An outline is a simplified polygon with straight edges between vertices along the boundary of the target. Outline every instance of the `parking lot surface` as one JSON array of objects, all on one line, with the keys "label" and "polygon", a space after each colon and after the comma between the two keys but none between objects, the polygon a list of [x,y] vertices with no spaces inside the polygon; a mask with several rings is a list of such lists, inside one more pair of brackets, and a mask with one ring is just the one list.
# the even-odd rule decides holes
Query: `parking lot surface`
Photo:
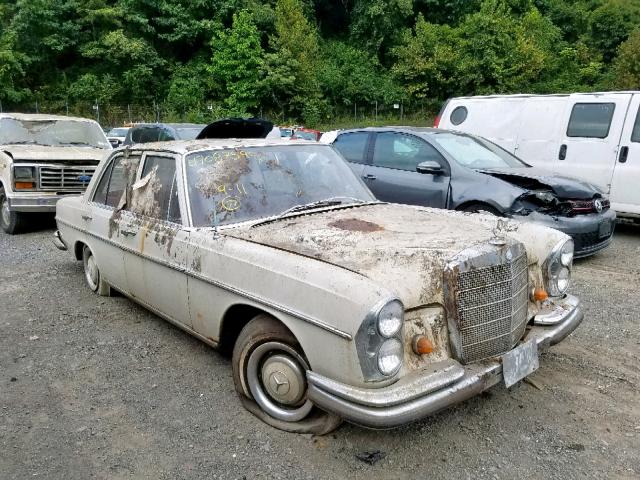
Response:
[{"label": "parking lot surface", "polygon": [[[575,262],[572,290],[585,304],[585,322],[566,340],[543,354],[540,369],[531,376],[531,382],[521,383],[508,390],[499,385],[480,396],[420,422],[392,431],[372,431],[345,423],[332,434],[323,437],[301,436],[278,431],[260,422],[241,407],[233,387],[230,360],[124,297],[100,298],[85,288],[81,264],[68,253],[56,250],[51,243],[52,222],[38,230],[13,237],[0,233],[0,479],[119,479],[368,478],[410,479],[427,478],[640,478],[640,227],[620,226],[610,248],[594,257]],[[357,459],[357,454],[380,451],[374,466]]]}]

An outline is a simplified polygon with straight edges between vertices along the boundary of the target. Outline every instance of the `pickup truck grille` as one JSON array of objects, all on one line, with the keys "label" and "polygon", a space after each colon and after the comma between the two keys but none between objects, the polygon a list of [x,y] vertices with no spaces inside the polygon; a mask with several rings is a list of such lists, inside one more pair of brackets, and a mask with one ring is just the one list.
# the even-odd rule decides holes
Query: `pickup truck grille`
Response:
[{"label": "pickup truck grille", "polygon": [[47,191],[76,191],[81,192],[85,190],[95,170],[93,166],[89,167],[85,166],[80,167],[56,166],[39,167],[39,189]]},{"label": "pickup truck grille", "polygon": [[511,349],[520,339],[524,333],[527,322],[528,298],[528,263],[525,250],[520,243],[500,248],[490,249],[477,256],[465,256],[463,261],[450,263],[445,272],[445,290],[446,294],[450,334],[453,351],[462,363],[470,363],[501,354]]}]

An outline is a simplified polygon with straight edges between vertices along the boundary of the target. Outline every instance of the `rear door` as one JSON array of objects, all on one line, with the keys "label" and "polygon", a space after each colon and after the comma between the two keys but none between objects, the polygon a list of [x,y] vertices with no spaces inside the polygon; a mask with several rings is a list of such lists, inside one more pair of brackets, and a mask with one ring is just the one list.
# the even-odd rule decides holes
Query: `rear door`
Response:
[{"label": "rear door", "polygon": [[449,172],[449,165],[439,152],[425,140],[410,134],[391,132],[380,132],[375,135],[372,160],[372,165],[365,165],[363,177],[367,185],[378,199],[383,201],[442,208],[446,208],[450,177],[448,173],[439,175],[419,173],[415,170],[418,164],[427,161],[436,161],[442,166],[445,172]]},{"label": "rear door", "polygon": [[363,170],[367,155],[371,133],[369,132],[349,132],[338,135],[333,145],[349,163],[352,170],[359,176],[363,175]]},{"label": "rear door", "polygon": [[631,94],[604,94],[600,95],[571,95],[564,116],[565,120],[561,144],[558,148],[554,171],[569,176],[581,178],[596,185],[605,192],[609,193],[623,127],[631,98]]},{"label": "rear door", "polygon": [[613,209],[621,213],[640,214],[640,173],[640,94],[635,94],[632,99],[628,115],[623,129],[621,141],[613,176],[610,196]]},{"label": "rear door", "polygon": [[91,247],[98,264],[101,273],[110,285],[123,292],[128,292],[128,285],[125,272],[124,263],[125,249],[127,248],[128,238],[120,233],[123,217],[127,213],[121,208],[125,202],[127,187],[130,175],[135,176],[140,157],[135,155],[130,155],[126,158],[121,154],[116,154],[104,170],[90,201],[90,214],[82,217],[86,228],[93,238]]}]

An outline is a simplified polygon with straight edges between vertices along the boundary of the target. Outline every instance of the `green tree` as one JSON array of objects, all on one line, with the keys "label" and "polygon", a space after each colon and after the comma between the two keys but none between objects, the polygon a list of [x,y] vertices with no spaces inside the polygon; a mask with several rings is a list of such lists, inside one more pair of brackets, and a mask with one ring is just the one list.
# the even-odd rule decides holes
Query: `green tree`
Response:
[{"label": "green tree", "polygon": [[612,88],[626,90],[640,90],[640,29],[635,29],[627,40],[620,45],[617,55],[614,60],[608,85]]},{"label": "green tree", "polygon": [[259,104],[259,92],[263,59],[263,52],[260,42],[260,35],[250,13],[244,9],[233,16],[232,28],[218,30],[211,41],[212,56],[208,70],[211,76],[211,82],[217,97],[221,99],[230,112],[237,115],[243,115],[250,111],[254,111]]},{"label": "green tree", "polygon": [[266,98],[272,105],[281,107],[285,115],[300,116],[310,124],[317,123],[325,110],[327,105],[322,98],[318,76],[320,51],[317,31],[304,15],[302,3],[298,0],[277,0],[275,11],[275,33],[270,38],[271,53],[265,56],[265,79],[264,83]]}]

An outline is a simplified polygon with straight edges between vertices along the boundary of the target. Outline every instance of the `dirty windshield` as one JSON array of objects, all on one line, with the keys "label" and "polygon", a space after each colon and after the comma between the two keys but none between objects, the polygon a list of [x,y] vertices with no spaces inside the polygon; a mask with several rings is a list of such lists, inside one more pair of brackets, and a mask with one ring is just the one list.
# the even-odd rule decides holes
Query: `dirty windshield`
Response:
[{"label": "dirty windshield", "polygon": [[472,136],[452,133],[435,133],[429,138],[439,145],[445,150],[461,165],[474,169],[513,168],[521,168],[529,166],[493,143]]},{"label": "dirty windshield", "polygon": [[112,148],[101,129],[96,123],[70,120],[21,120],[10,118],[1,118],[0,123],[0,144],[28,144],[52,146],[68,146],[91,147],[107,149]]},{"label": "dirty windshield", "polygon": [[373,201],[374,197],[353,173],[347,164],[331,147],[322,145],[291,145],[203,151],[186,156],[187,179],[194,226],[202,227],[228,224],[276,216],[299,206],[330,200],[330,204],[346,204]]}]

